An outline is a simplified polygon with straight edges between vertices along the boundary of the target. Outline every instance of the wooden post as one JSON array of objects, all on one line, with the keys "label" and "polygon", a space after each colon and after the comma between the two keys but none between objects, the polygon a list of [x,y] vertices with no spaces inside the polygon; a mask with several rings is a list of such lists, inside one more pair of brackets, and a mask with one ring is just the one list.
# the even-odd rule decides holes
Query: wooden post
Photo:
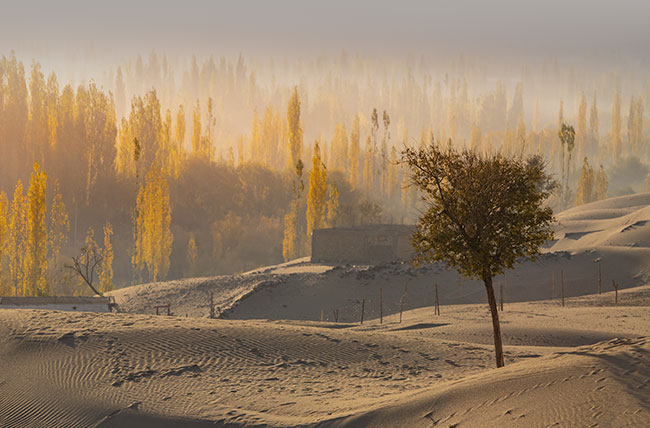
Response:
[{"label": "wooden post", "polygon": [[338,323],[338,309],[334,309],[333,311],[333,315],[334,317],[335,323]]},{"label": "wooden post", "polygon": [[209,293],[210,314],[210,318],[212,318],[212,319],[216,318],[214,303],[213,294],[212,290],[210,290]]},{"label": "wooden post", "polygon": [[407,291],[407,289],[408,281],[405,285],[405,287],[402,295],[400,301],[400,314],[399,323],[403,322],[402,321],[402,316],[404,303]]},{"label": "wooden post", "polygon": [[601,268],[601,264],[599,260],[598,265],[599,282],[598,285],[598,293],[601,294],[602,290],[602,281]]},{"label": "wooden post", "polygon": [[503,291],[504,293],[503,286],[503,282],[501,282],[499,287],[500,291],[500,311],[503,312],[504,304],[504,296]]},{"label": "wooden post", "polygon": [[323,322],[324,320],[324,311],[325,310],[321,309],[320,321]]},{"label": "wooden post", "polygon": [[612,284],[615,291],[615,305],[619,304],[618,303],[618,291],[619,285],[613,280],[612,279]]},{"label": "wooden post", "polygon": [[564,306],[564,270],[563,268],[560,272],[561,278],[560,276],[560,281],[562,284],[562,306]]},{"label": "wooden post", "polygon": [[364,317],[365,303],[365,299],[362,299],[361,312],[360,324],[362,325],[363,323]]},{"label": "wooden post", "polygon": [[379,289],[379,293],[380,319],[380,324],[383,324],[383,303],[382,288]]},{"label": "wooden post", "polygon": [[440,315],[439,303],[438,286],[437,284],[434,285],[435,293],[435,315]]}]

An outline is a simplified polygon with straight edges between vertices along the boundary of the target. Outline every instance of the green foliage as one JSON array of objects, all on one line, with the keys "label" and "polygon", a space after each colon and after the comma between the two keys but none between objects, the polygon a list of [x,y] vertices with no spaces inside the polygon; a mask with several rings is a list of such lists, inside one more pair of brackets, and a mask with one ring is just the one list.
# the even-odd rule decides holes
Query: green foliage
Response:
[{"label": "green foliage", "polygon": [[520,258],[534,258],[539,252],[539,247],[554,236],[550,225],[553,220],[552,209],[543,205],[555,185],[545,171],[541,157],[531,157],[525,160],[508,159],[499,154],[484,156],[469,150],[442,149],[434,144],[418,150],[407,148],[403,153],[403,161],[409,166],[413,183],[422,191],[427,210],[419,220],[413,242],[422,261],[444,261],[466,276],[485,280],[503,273],[505,269],[512,268]]}]

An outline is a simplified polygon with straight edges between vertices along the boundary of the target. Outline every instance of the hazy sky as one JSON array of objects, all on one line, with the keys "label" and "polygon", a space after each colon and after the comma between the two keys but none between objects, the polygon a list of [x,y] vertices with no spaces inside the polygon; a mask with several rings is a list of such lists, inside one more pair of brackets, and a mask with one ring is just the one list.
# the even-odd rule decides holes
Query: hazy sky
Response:
[{"label": "hazy sky", "polygon": [[72,54],[83,52],[121,56],[153,50],[182,53],[235,53],[304,54],[345,49],[355,52],[382,53],[460,51],[485,54],[530,55],[648,55],[650,36],[650,3],[646,0],[488,0],[414,1],[350,0],[306,1],[282,0],[250,1],[136,0],[86,1],[15,1],[0,5],[0,48],[3,54],[14,48],[20,56]]}]

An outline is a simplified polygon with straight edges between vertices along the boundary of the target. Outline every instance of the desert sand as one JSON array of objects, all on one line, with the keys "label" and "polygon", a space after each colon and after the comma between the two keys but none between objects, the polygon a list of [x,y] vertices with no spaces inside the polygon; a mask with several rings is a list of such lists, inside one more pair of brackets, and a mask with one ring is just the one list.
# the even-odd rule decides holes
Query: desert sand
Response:
[{"label": "desert sand", "polygon": [[[650,193],[606,200],[559,213],[556,238],[537,262],[527,262],[495,283],[504,282],[504,311],[500,312],[506,355],[506,368],[495,370],[491,327],[482,284],[459,279],[455,272],[438,265],[415,268],[402,262],[380,266],[323,266],[300,260],[238,275],[183,280],[131,287],[113,292],[123,313],[101,314],[30,310],[0,310],[0,426],[113,427],[217,426],[322,427],[650,427],[650,232]],[[152,316],[153,306],[169,303],[175,316]],[[434,283],[439,287],[442,315],[436,316],[432,306]],[[621,284],[616,305],[611,281]],[[381,287],[383,320],[379,320],[378,292]],[[561,276],[565,282],[565,306],[561,305]],[[210,319],[210,291],[217,319]],[[361,301],[365,307],[365,323],[360,324]],[[602,268],[599,294],[598,263]]]}]

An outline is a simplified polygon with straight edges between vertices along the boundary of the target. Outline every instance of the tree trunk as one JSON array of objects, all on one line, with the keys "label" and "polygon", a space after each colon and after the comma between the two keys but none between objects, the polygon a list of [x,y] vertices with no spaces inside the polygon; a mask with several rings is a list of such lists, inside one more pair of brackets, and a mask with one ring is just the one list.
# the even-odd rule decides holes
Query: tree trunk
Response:
[{"label": "tree trunk", "polygon": [[486,275],[483,280],[485,285],[492,319],[495,350],[497,367],[504,367],[504,362],[501,333],[497,305],[492,282],[492,276]]}]

